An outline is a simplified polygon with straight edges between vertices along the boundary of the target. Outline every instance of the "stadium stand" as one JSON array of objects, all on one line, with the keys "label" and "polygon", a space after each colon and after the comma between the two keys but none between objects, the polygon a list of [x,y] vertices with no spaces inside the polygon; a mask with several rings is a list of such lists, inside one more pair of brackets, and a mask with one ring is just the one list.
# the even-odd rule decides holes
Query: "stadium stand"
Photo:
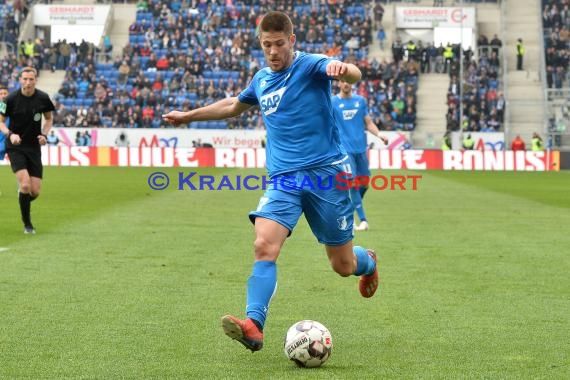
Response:
[{"label": "stadium stand", "polygon": [[[19,59],[9,58],[11,63],[2,67],[2,82],[9,83],[11,89],[18,86],[16,75],[20,66],[29,65],[52,71],[66,69],[65,78],[58,92],[53,96],[56,104],[55,126],[66,126],[153,128],[169,127],[162,123],[160,115],[170,108],[188,109],[239,93],[256,71],[264,65],[264,57],[255,40],[256,25],[270,3],[263,0],[241,1],[230,7],[204,2],[193,2],[188,11],[182,11],[181,2],[139,1],[135,21],[130,25],[128,41],[120,55],[111,60],[95,46],[84,41],[78,45],[62,40],[46,47],[41,40],[21,42]],[[278,2],[277,9],[289,12],[296,26],[297,48],[308,52],[321,53],[357,64],[363,69],[364,77],[358,86],[358,93],[367,97],[370,113],[380,128],[386,130],[411,130],[415,129],[418,76],[418,65],[413,62],[391,62],[368,58],[368,47],[372,40],[373,26],[370,9],[359,1],[347,0],[338,4],[303,0]],[[232,128],[264,128],[257,110],[252,110],[236,118],[223,121],[193,123],[188,127],[209,129]]]},{"label": "stadium stand", "polygon": [[[447,95],[447,101],[448,109],[446,117],[448,131],[458,131],[461,127],[462,131],[475,132],[496,132],[501,130],[504,117],[505,100],[501,91],[499,83],[501,68],[499,56],[502,44],[495,35],[496,44],[490,45],[485,36],[480,36],[478,43],[479,53],[478,59],[474,59],[471,50],[461,50],[460,45],[453,45],[453,55],[448,70],[450,77],[450,83]],[[463,94],[460,94],[460,81],[459,59],[463,59],[464,70],[463,75]],[[462,102],[463,113],[461,114],[459,106]]]},{"label": "stadium stand", "polygon": [[549,89],[561,90],[568,87],[569,80],[568,75],[568,65],[570,57],[570,25],[569,6],[567,1],[558,0],[552,1],[542,0],[543,8],[543,14],[544,40],[547,76],[547,85]]},{"label": "stadium stand", "polygon": [[542,0],[542,17],[544,36],[547,93],[549,102],[548,131],[550,135],[549,144],[554,147],[559,147],[563,144],[562,138],[570,129],[570,111],[568,104],[570,97],[570,73],[568,69],[570,58],[570,14],[568,1],[556,0]]},{"label": "stadium stand", "polygon": [[[43,41],[23,41],[18,47],[21,56],[2,67],[2,82],[17,86],[13,73],[21,66],[30,63],[37,67],[54,70],[66,69],[65,80],[55,97],[58,111],[56,122],[61,126],[165,128],[159,116],[168,110],[197,107],[240,92],[255,72],[264,65],[264,57],[255,40],[256,24],[268,7],[284,10],[292,16],[298,39],[297,48],[304,51],[322,53],[358,64],[365,74],[356,91],[367,98],[370,114],[382,130],[414,131],[418,123],[417,111],[419,79],[422,74],[449,73],[447,125],[443,124],[442,129],[473,131],[502,131],[505,119],[502,72],[507,69],[489,46],[488,53],[469,53],[464,62],[464,96],[457,93],[459,51],[455,46],[453,59],[447,61],[443,55],[444,47],[418,41],[400,41],[393,37],[392,60],[370,54],[370,47],[377,39],[377,31],[382,22],[374,17],[374,2],[348,1],[341,2],[308,0],[271,2],[260,0],[225,2],[138,1],[136,17],[128,29],[128,42],[114,58],[103,54],[92,44],[67,44],[64,40],[50,46],[42,46]],[[545,50],[547,65],[547,87],[553,89],[568,88],[568,22],[566,1],[560,0],[541,0],[544,8]],[[220,128],[243,129],[264,128],[258,110],[252,110],[239,117],[225,121],[191,123],[190,128]],[[388,7],[393,4],[431,6],[427,0],[416,1],[378,1]],[[569,108],[560,107],[551,128],[559,128]],[[465,4],[498,3],[492,0],[464,0]],[[493,44],[481,35],[478,48]],[[438,2],[445,6],[457,5],[451,0]],[[462,121],[459,115],[459,103],[463,106]]]},{"label": "stadium stand", "polygon": [[[256,45],[255,38],[256,26],[261,15],[268,9],[266,1],[244,1],[230,7],[202,2],[182,13],[179,2],[150,1],[147,5],[139,5],[136,20],[129,26],[129,40],[121,56],[110,62],[97,62],[77,60],[77,67],[70,68],[57,98],[63,105],[59,112],[77,114],[79,106],[93,107],[100,116],[99,120],[106,127],[165,127],[159,116],[170,108],[190,109],[239,93],[255,72],[264,65],[263,53]],[[368,46],[372,40],[372,30],[369,10],[358,1],[348,1],[332,6],[306,1],[279,1],[277,8],[289,12],[296,26],[297,48],[309,52],[324,53],[358,64],[365,69],[365,78],[359,85],[358,92],[368,96],[369,107],[379,125],[386,129],[412,130],[415,126],[415,90],[417,86],[417,68],[408,68],[407,64],[395,65],[368,59]],[[263,128],[262,121],[255,109],[236,118],[224,121],[191,123],[191,128]],[[111,117],[102,114],[109,103],[123,106],[129,117],[120,117],[116,111]],[[95,72],[85,70],[89,63],[94,63]],[[99,89],[99,97],[94,92],[99,84]]]}]

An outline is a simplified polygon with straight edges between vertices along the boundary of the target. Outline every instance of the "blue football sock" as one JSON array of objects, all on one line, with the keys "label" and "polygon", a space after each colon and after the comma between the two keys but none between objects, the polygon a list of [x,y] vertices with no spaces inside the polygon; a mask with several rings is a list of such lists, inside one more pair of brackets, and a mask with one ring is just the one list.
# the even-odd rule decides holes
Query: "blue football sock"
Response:
[{"label": "blue football sock", "polygon": [[357,214],[360,221],[366,221],[366,218],[362,203],[361,197],[359,191],[351,187],[350,192],[350,197],[353,207]]},{"label": "blue football sock", "polygon": [[262,329],[265,323],[266,318],[270,301],[275,291],[277,282],[277,268],[275,262],[267,261],[256,261],[253,266],[252,273],[248,280],[247,289],[247,302],[246,311],[247,317],[252,319],[258,322]]},{"label": "blue football sock", "polygon": [[354,246],[353,251],[356,257],[357,261],[357,265],[356,270],[354,273],[355,276],[368,275],[372,274],[376,268],[376,265],[374,261],[367,252],[365,248],[358,246]]}]

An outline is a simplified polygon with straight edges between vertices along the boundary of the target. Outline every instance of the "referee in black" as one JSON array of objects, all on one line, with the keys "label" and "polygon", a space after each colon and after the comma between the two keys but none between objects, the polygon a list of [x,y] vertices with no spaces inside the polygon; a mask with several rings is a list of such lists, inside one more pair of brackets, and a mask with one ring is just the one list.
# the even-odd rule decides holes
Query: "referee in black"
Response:
[{"label": "referee in black", "polygon": [[[19,202],[25,234],[35,234],[35,230],[32,224],[30,214],[31,202],[39,196],[41,189],[43,170],[41,158],[41,145],[47,144],[47,136],[53,124],[52,113],[55,108],[48,94],[36,88],[37,72],[33,67],[26,67],[21,70],[19,78],[21,88],[12,92],[6,98],[4,103],[0,103],[0,132],[6,135],[6,149],[12,169],[16,176],[19,186]],[[5,123],[5,119],[9,118],[9,129]],[[42,114],[44,118],[44,124],[42,130]]]}]

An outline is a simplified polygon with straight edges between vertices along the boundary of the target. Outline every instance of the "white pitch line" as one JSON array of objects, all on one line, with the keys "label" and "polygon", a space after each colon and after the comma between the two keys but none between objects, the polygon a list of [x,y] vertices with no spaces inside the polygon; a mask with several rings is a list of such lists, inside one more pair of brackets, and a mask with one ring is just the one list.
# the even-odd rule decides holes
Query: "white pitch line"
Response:
[{"label": "white pitch line", "polygon": [[0,252],[8,251],[10,249],[5,247],[0,247]]}]

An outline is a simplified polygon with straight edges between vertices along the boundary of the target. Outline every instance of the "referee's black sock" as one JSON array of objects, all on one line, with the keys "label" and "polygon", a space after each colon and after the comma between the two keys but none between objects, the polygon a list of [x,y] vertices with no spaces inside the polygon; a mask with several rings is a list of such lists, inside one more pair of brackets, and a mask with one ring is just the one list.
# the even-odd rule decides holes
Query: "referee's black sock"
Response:
[{"label": "referee's black sock", "polygon": [[38,196],[36,195],[37,196],[32,196],[30,193],[30,201],[32,202],[36,199],[37,199]]},{"label": "referee's black sock", "polygon": [[26,194],[21,192],[19,194],[19,201],[22,218],[22,220],[25,226],[31,226],[31,218],[30,214],[31,204],[31,198],[30,194]]}]

